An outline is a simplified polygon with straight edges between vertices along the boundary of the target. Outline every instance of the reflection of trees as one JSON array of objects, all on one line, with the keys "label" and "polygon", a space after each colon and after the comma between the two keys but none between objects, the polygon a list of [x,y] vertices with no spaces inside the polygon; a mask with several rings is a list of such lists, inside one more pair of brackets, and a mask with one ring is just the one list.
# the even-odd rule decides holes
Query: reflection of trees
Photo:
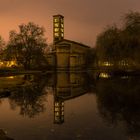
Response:
[{"label": "reflection of trees", "polygon": [[129,136],[133,136],[134,137],[139,135],[140,133],[140,90],[139,83],[140,85],[140,81],[138,78],[130,77],[132,78],[124,79],[110,79],[99,80],[97,83],[97,93],[98,105],[99,111],[102,117],[110,124],[116,125],[122,123],[126,128]]},{"label": "reflection of trees", "polygon": [[45,92],[43,92],[43,90],[46,84],[46,79],[42,78],[44,77],[36,76],[31,76],[29,75],[24,77],[24,81],[22,85],[15,88],[15,90],[13,90],[10,97],[9,96],[11,108],[14,109],[18,106],[19,108],[20,106],[20,114],[25,116],[32,117],[33,117],[38,114],[45,111]]},{"label": "reflection of trees", "polygon": [[7,136],[7,132],[2,129],[0,129],[0,140],[14,140],[14,139]]}]

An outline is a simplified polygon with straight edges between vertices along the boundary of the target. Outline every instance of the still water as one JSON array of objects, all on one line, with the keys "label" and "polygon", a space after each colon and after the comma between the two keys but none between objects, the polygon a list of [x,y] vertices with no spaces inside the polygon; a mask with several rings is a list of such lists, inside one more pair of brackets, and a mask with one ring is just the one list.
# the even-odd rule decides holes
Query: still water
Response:
[{"label": "still water", "polygon": [[0,77],[0,129],[7,132],[6,136],[15,140],[139,140],[140,138],[140,78],[131,76],[104,77],[99,77],[95,76],[94,72],[88,73],[69,73],[59,72],[59,73],[44,75],[21,75],[4,77]]}]

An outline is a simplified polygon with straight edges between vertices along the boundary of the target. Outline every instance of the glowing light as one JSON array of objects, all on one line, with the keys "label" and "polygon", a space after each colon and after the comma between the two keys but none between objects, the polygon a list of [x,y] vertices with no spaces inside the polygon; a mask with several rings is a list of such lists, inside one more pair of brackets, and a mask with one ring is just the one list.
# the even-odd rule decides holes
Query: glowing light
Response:
[{"label": "glowing light", "polygon": [[57,23],[54,24],[55,27],[59,27],[59,24]]},{"label": "glowing light", "polygon": [[54,18],[54,22],[58,22],[60,20],[58,18]]},{"label": "glowing light", "polygon": [[61,34],[62,38],[64,35],[62,32]]},{"label": "glowing light", "polygon": [[130,65],[128,63],[128,61],[124,60],[123,60],[119,62],[119,65],[126,66]]},{"label": "glowing light", "polygon": [[1,61],[0,61],[0,67],[3,67],[1,66],[5,63]]},{"label": "glowing light", "polygon": [[7,61],[6,66],[7,67],[17,66],[17,65],[16,61]]},{"label": "glowing light", "polygon": [[110,66],[114,66],[112,65],[114,64],[109,61],[99,61],[99,65],[102,66],[108,66],[106,67]]},{"label": "glowing light", "polygon": [[61,27],[64,27],[63,23],[62,25],[61,23]]},{"label": "glowing light", "polygon": [[17,66],[17,65],[16,61],[12,60],[13,61],[0,61],[0,67],[8,67]]},{"label": "glowing light", "polygon": [[114,65],[109,62],[107,60],[105,63],[104,61],[102,65],[105,66],[110,66]]},{"label": "glowing light", "polygon": [[58,33],[54,33],[56,34],[54,35],[58,37],[60,35]]},{"label": "glowing light", "polygon": [[8,76],[10,77],[6,77],[9,79],[14,79],[15,76]]},{"label": "glowing light", "polygon": [[99,76],[101,78],[107,78],[112,77],[107,73],[100,73]]},{"label": "glowing light", "polygon": [[55,32],[58,32],[59,30],[59,28],[55,28]]}]

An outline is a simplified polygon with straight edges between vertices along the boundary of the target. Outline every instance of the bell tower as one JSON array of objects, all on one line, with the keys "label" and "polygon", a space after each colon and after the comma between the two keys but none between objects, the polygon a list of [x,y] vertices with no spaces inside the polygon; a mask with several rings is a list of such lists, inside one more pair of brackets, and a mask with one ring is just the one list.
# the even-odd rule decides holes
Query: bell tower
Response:
[{"label": "bell tower", "polygon": [[53,18],[53,39],[54,43],[63,39],[64,37],[64,17],[61,15],[54,15]]}]

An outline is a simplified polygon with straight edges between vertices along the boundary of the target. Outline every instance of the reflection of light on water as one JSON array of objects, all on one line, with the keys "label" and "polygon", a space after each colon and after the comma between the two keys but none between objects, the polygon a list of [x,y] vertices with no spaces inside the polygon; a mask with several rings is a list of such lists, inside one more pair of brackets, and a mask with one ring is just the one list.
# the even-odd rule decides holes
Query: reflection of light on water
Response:
[{"label": "reflection of light on water", "polygon": [[14,76],[8,76],[10,77],[5,77],[9,79],[14,79],[16,77]]},{"label": "reflection of light on water", "polygon": [[99,76],[101,78],[109,78],[111,76],[107,73],[100,73]]},{"label": "reflection of light on water", "polygon": [[19,76],[16,75],[14,76],[8,76],[4,78],[10,79],[14,79],[18,78],[19,79],[24,78],[25,75],[17,75]]}]

